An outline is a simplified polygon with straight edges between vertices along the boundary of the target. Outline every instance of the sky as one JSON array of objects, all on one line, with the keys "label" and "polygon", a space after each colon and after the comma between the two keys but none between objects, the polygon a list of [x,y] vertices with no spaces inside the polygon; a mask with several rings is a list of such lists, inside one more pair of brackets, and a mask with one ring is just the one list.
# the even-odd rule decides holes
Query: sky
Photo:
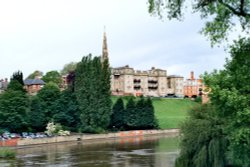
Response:
[{"label": "sky", "polygon": [[196,77],[202,74],[206,71],[210,72],[214,69],[221,69],[225,63],[225,59],[228,55],[223,48],[211,47],[210,42],[203,36],[199,32],[204,25],[204,23],[197,14],[187,14],[184,21],[180,22],[175,20],[162,20],[149,14],[147,0],[59,0],[9,0],[0,2],[0,78],[9,78],[16,70],[21,70],[25,77],[36,70],[39,70],[45,73],[52,70],[61,70],[66,63],[80,61],[82,57],[91,53],[96,56],[101,55],[104,26],[107,34],[107,38],[110,63],[112,67],[118,67],[128,65],[136,70],[147,70],[153,67],[167,70],[167,75],[180,75],[188,78],[190,71],[194,71]]}]

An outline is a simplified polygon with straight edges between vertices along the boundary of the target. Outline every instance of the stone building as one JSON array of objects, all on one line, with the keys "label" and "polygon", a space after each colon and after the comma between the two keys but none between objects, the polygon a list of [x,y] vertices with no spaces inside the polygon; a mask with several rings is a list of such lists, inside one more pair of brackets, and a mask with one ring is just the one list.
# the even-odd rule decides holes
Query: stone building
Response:
[{"label": "stone building", "polygon": [[[157,69],[152,66],[152,70],[142,71],[135,70],[127,65],[123,67],[111,68],[111,91],[113,95],[127,95],[142,96],[140,95],[147,96],[153,96],[157,97],[170,95],[171,96],[183,97],[183,77],[174,75],[170,76],[167,76],[167,70]],[[102,60],[108,59],[108,50],[106,33],[104,31],[103,39]]]},{"label": "stone building", "polygon": [[149,96],[159,97],[166,96],[172,96],[183,97],[183,77],[179,76],[167,76],[167,71],[165,70],[152,68],[151,70],[143,71],[137,71],[127,65],[127,66],[116,68],[112,68],[111,71],[111,90],[113,95],[127,95],[142,96],[140,95]]}]

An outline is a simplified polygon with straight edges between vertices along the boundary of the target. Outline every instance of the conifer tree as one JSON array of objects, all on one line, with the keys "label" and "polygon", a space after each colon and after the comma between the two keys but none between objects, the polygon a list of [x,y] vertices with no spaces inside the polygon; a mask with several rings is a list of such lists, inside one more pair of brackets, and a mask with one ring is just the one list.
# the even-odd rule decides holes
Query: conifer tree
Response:
[{"label": "conifer tree", "polygon": [[107,62],[101,63],[100,57],[96,57],[92,58],[92,54],[82,58],[82,61],[77,65],[76,72],[75,89],[76,95],[79,105],[81,114],[80,115],[82,130],[86,132],[100,132],[104,131],[108,127],[110,120],[111,110],[110,87],[110,70]]},{"label": "conifer tree", "polygon": [[128,101],[127,105],[126,106],[126,111],[125,113],[126,117],[125,115],[126,121],[125,119],[126,125],[126,129],[128,130],[137,128],[136,127],[137,120],[136,115],[136,105],[134,100],[132,99],[134,98],[130,98]]},{"label": "conifer tree", "polygon": [[116,102],[113,107],[112,112],[110,124],[111,129],[112,128],[118,129],[122,130],[125,125],[125,111],[126,113],[124,106],[124,104],[122,98],[118,98]]},{"label": "conifer tree", "polygon": [[147,101],[146,99],[144,104],[145,108],[145,117],[144,119],[145,129],[152,129],[159,128],[158,122],[155,116],[154,106],[153,106],[151,98],[147,98]]}]

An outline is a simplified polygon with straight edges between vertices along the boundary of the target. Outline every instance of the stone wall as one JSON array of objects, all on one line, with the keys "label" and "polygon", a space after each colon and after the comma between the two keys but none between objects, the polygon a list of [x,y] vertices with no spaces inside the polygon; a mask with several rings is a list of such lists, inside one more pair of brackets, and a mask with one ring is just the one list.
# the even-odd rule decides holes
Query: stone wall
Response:
[{"label": "stone wall", "polygon": [[19,139],[16,144],[16,146],[39,145],[42,144],[48,144],[62,142],[82,141],[87,140],[96,140],[100,139],[117,138],[126,138],[131,137],[142,136],[153,135],[164,134],[172,136],[177,136],[179,133],[179,129],[170,129],[168,130],[145,130],[127,131],[123,131],[115,133],[99,134],[80,134],[68,136],[58,136],[45,138],[31,139],[23,138],[25,139]]}]

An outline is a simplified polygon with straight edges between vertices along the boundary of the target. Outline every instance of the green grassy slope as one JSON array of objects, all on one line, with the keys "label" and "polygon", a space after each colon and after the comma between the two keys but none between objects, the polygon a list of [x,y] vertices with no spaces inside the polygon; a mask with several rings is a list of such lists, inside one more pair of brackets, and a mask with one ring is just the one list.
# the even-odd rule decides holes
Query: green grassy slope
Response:
[{"label": "green grassy slope", "polygon": [[[153,103],[155,110],[155,115],[158,120],[159,124],[161,129],[168,129],[175,128],[179,128],[180,123],[187,117],[187,112],[193,107],[199,105],[199,104],[188,99],[176,99],[158,98],[153,98]],[[117,97],[112,96],[112,98],[113,104],[117,99]],[[125,102],[127,101],[128,97],[124,97]]]},{"label": "green grassy slope", "polygon": [[199,104],[188,99],[166,99],[162,98],[160,99],[153,99],[153,104],[155,108],[155,114],[160,126],[160,128],[165,129],[175,128],[179,128],[179,124],[186,118],[187,114],[188,111],[193,107]]}]

